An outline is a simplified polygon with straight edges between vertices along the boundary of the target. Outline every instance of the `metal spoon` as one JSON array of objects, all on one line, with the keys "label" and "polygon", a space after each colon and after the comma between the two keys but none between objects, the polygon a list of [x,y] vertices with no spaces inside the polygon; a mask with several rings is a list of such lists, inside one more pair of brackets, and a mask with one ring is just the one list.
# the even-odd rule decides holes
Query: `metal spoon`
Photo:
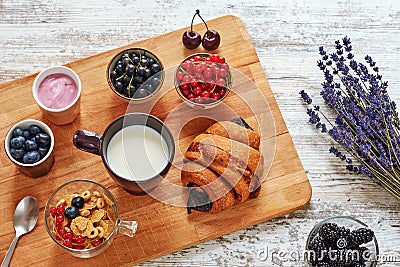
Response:
[{"label": "metal spoon", "polygon": [[18,240],[20,236],[29,232],[34,228],[38,219],[39,210],[38,205],[37,199],[31,196],[27,196],[20,201],[17,206],[15,210],[14,217],[13,222],[14,220],[14,226],[16,233],[16,235],[13,240],[11,244],[1,265],[1,267],[8,267],[12,256]]}]

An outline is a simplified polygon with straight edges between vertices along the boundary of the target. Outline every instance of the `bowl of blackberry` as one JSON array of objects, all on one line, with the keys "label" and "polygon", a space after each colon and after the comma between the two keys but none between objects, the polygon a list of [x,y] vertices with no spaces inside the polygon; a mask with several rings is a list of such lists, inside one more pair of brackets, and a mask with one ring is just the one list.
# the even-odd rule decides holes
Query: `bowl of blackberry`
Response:
[{"label": "bowl of blackberry", "polygon": [[107,69],[107,81],[112,90],[121,98],[129,102],[132,101],[142,101],[148,99],[156,93],[161,87],[164,80],[164,75],[163,66],[160,60],[151,52],[142,48],[131,48],[122,51],[113,57],[109,63]]},{"label": "bowl of blackberry", "polygon": [[225,58],[217,54],[200,53],[196,53],[184,59],[177,69],[175,73],[174,81],[176,90],[185,103],[194,108],[205,109],[214,107],[221,103],[228,95],[232,87],[232,79],[230,70]]},{"label": "bowl of blackberry", "polygon": [[379,255],[378,243],[372,230],[364,223],[354,218],[347,216],[336,216],[324,220],[318,223],[311,231],[308,237],[306,247],[306,260],[310,266],[315,267],[373,267],[377,266],[377,259]]}]

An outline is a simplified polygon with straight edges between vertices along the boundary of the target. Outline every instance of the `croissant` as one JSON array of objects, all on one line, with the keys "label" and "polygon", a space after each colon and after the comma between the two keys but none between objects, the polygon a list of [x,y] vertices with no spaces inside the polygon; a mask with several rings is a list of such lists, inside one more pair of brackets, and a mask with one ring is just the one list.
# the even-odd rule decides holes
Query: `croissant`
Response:
[{"label": "croissant", "polygon": [[185,186],[190,187],[188,199],[188,213],[191,213],[191,209],[210,212],[218,212],[236,204],[243,202],[248,199],[257,197],[260,191],[261,187],[260,181],[257,170],[262,169],[263,157],[259,151],[260,143],[260,137],[243,119],[239,118],[232,121],[224,121],[218,122],[212,125],[203,133],[196,136],[188,148],[185,154],[185,161],[183,169],[181,173],[181,180]]}]

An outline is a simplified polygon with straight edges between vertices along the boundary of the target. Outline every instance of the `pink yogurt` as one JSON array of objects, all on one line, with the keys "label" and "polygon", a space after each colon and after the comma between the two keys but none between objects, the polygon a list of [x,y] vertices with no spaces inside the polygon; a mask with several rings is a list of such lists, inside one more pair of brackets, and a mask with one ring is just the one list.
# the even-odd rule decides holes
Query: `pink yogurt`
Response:
[{"label": "pink yogurt", "polygon": [[66,74],[57,73],[46,76],[40,84],[38,90],[38,97],[40,102],[49,108],[56,109],[61,109],[67,106],[72,103],[77,96],[78,92],[77,86],[74,80]]}]

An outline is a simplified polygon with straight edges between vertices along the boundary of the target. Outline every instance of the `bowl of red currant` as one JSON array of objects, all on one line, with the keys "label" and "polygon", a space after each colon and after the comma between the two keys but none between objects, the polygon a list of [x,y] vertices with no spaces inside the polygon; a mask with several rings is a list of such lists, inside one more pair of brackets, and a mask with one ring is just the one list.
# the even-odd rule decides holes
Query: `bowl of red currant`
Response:
[{"label": "bowl of red currant", "polygon": [[106,74],[108,83],[113,92],[121,98],[128,102],[133,101],[142,101],[150,99],[161,87],[164,80],[164,75],[163,66],[161,62],[155,54],[143,48],[130,48],[120,52],[112,58],[108,65]]},{"label": "bowl of red currant", "polygon": [[228,95],[232,87],[232,77],[229,69],[229,65],[226,63],[225,58],[217,54],[199,53],[190,56],[183,60],[181,64],[177,68],[174,79],[175,87],[177,92],[184,102],[193,108],[206,109],[214,107],[221,103]]}]

